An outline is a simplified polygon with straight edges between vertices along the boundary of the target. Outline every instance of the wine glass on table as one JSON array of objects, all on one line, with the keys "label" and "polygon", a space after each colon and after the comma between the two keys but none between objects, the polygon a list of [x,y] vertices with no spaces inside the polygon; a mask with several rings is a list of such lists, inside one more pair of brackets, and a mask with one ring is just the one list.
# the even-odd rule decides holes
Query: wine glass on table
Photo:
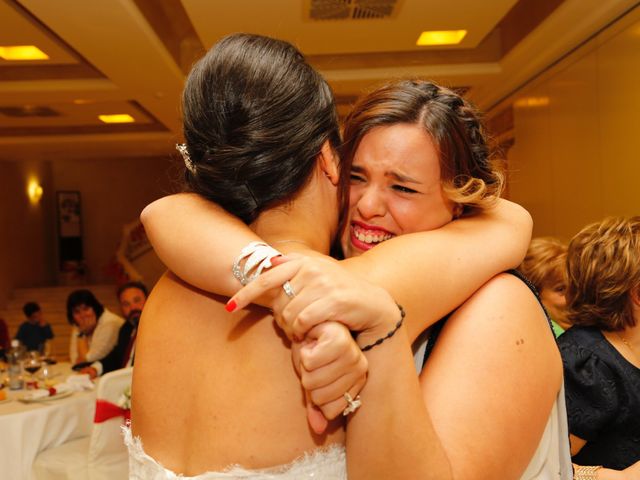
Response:
[{"label": "wine glass on table", "polygon": [[34,388],[37,388],[37,381],[35,377],[35,373],[41,368],[41,362],[39,353],[36,351],[30,351],[28,357],[24,363],[24,369],[31,374],[31,379],[28,385],[33,385]]},{"label": "wine glass on table", "polygon": [[48,365],[52,365],[56,363],[56,362],[52,355],[51,350],[51,341],[45,341],[39,346],[39,350],[42,363]]}]

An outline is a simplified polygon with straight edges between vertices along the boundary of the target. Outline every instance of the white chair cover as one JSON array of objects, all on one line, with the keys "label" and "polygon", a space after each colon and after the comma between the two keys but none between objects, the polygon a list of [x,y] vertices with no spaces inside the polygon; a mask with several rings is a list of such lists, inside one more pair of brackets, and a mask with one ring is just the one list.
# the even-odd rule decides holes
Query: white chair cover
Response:
[{"label": "white chair cover", "polygon": [[[128,478],[128,453],[123,441],[121,429],[123,422],[123,417],[116,417],[93,425],[91,436],[75,440],[40,453],[36,458],[33,468],[33,476],[38,480],[124,480]],[[132,368],[126,368],[105,374],[99,381],[97,391],[97,398],[117,405],[126,389],[131,384]]]}]

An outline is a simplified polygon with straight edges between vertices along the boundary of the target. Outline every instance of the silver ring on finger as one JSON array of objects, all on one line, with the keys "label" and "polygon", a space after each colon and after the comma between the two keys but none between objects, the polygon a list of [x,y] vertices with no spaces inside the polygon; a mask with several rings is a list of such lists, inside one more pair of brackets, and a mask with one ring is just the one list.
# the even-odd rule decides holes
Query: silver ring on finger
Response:
[{"label": "silver ring on finger", "polygon": [[343,416],[346,416],[356,411],[362,404],[362,403],[358,394],[354,400],[349,393],[350,392],[345,392],[344,397],[347,403],[347,407],[343,411]]},{"label": "silver ring on finger", "polygon": [[292,286],[288,280],[287,281],[286,280],[282,286],[282,287],[285,293],[290,299],[294,298],[296,294]]}]

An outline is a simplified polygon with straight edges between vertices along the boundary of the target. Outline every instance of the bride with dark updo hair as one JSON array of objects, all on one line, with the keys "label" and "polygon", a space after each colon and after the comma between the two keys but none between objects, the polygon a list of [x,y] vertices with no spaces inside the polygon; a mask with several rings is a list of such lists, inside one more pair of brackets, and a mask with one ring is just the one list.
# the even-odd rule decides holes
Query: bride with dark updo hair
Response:
[{"label": "bride with dark updo hair", "polygon": [[[133,387],[132,431],[128,433],[133,478],[173,478],[174,472],[199,478],[303,478],[346,479],[348,462],[349,478],[448,478],[451,471],[446,452],[424,405],[407,340],[465,301],[493,275],[520,262],[530,238],[530,217],[519,207],[496,198],[476,215],[450,222],[463,209],[441,195],[439,179],[433,186],[436,198],[440,194],[437,232],[414,232],[396,237],[358,232],[362,243],[381,244],[342,265],[326,256],[340,231],[339,212],[347,213],[346,195],[352,165],[342,165],[337,153],[341,142],[331,90],[294,47],[284,42],[254,35],[231,35],[215,45],[190,73],[183,97],[185,145],[179,147],[186,164],[185,179],[190,192],[158,201],[145,209],[142,217],[155,249],[172,270],[159,281],[146,304],[138,335]],[[314,291],[313,278],[322,279],[335,293],[321,300],[350,299],[342,315],[325,315],[322,322],[305,332],[305,342],[288,338],[292,328],[287,313]],[[242,310],[227,299],[246,284],[248,288],[268,288],[266,294]],[[477,198],[479,181],[457,183],[453,175],[451,187],[467,199]],[[311,260],[308,289],[291,270]],[[498,197],[489,174],[482,192]],[[391,368],[394,382],[380,386]],[[390,354],[386,369],[380,369],[380,358]],[[284,271],[292,274],[272,284]],[[527,466],[520,454],[517,467]]]}]

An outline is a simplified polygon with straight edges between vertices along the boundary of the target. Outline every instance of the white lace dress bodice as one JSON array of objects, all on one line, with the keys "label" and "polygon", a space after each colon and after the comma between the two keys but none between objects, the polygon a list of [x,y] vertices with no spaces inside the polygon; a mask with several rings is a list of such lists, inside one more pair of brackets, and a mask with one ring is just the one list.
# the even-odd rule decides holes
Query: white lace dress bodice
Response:
[{"label": "white lace dress bodice", "polygon": [[164,468],[161,464],[144,452],[141,439],[132,435],[130,428],[123,427],[125,443],[129,452],[129,478],[135,480],[172,480],[176,479],[195,480],[241,479],[260,480],[302,480],[306,479],[347,480],[346,465],[346,454],[344,446],[336,444],[312,451],[286,465],[276,466],[260,470],[248,470],[236,465],[229,466],[222,472],[208,472],[190,477],[186,477]]}]

